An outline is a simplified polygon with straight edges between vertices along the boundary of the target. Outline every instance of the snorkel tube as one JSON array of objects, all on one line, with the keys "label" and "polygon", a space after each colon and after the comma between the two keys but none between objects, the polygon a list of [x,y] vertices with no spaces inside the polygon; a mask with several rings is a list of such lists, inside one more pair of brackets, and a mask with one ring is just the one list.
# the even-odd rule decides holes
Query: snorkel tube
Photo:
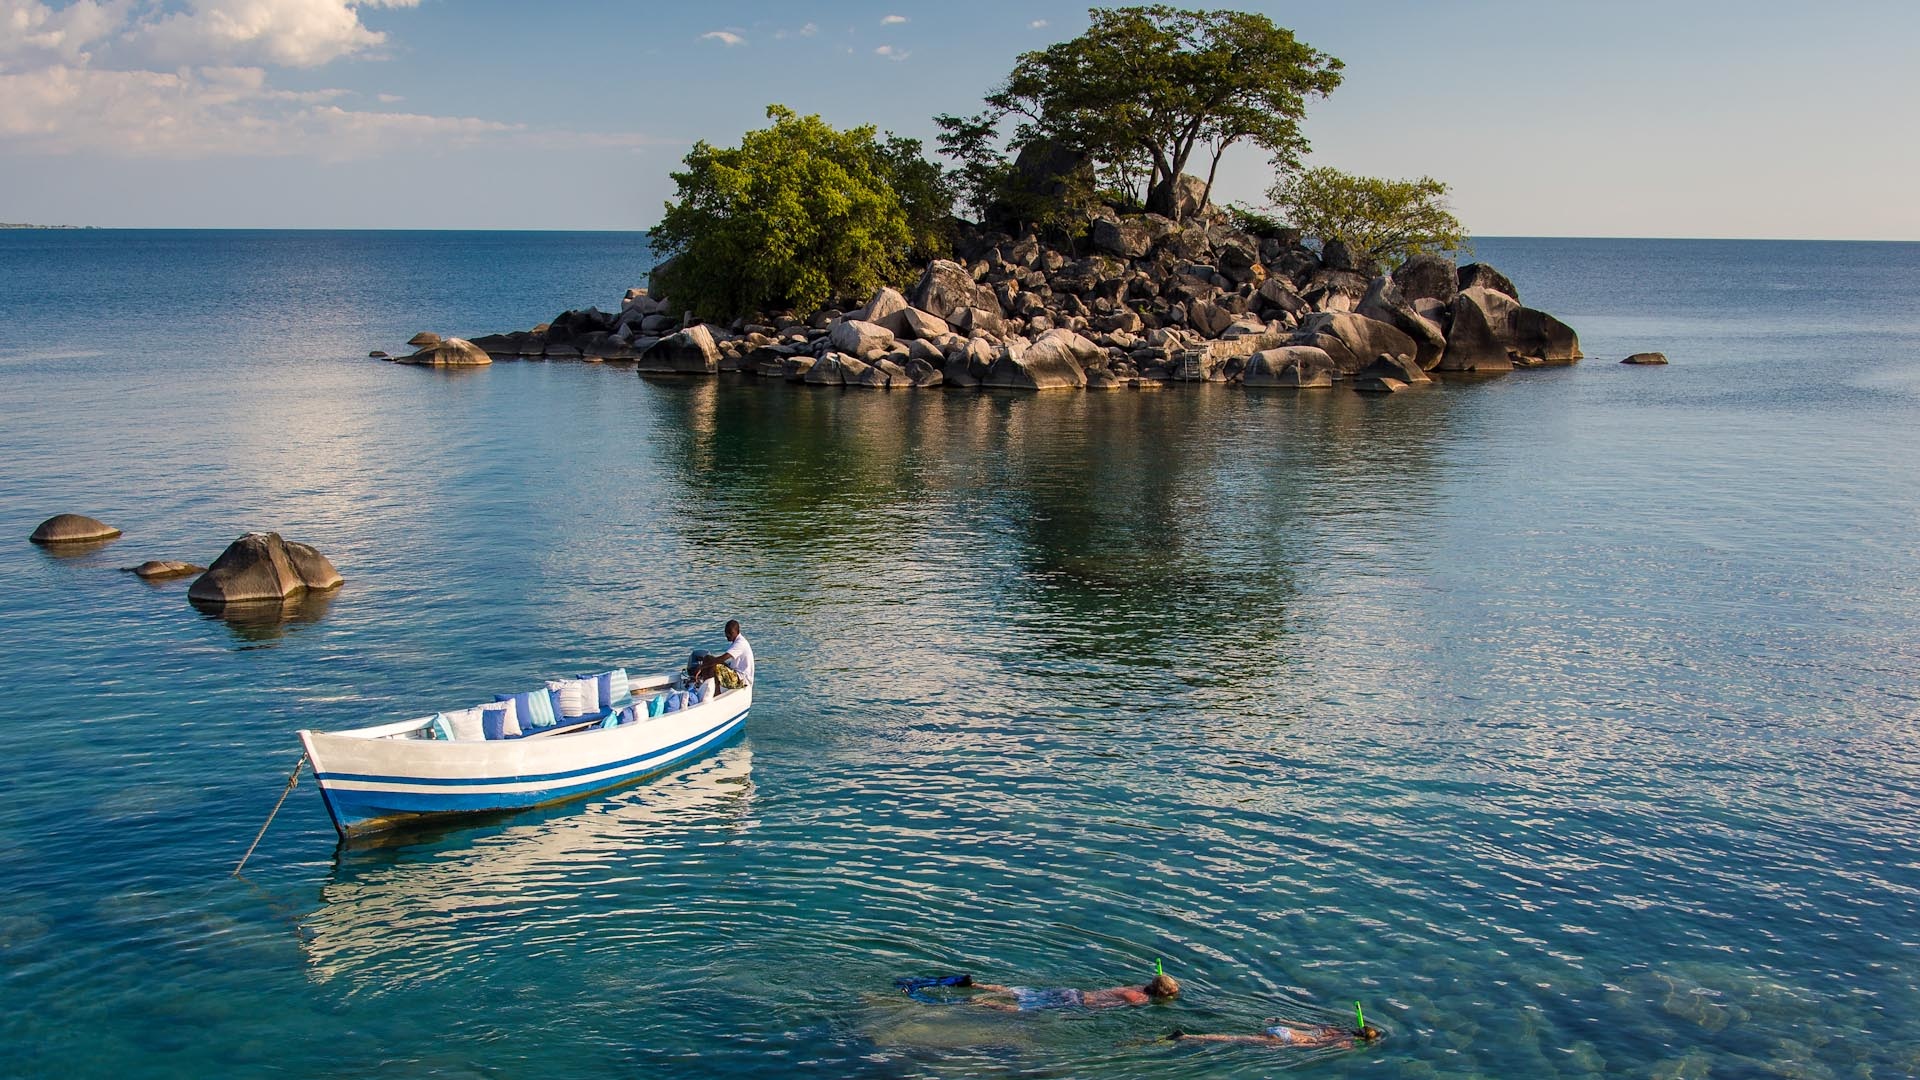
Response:
[{"label": "snorkel tube", "polygon": [[1381,1035],[1379,1030],[1368,1025],[1364,1019],[1364,1014],[1360,1003],[1357,999],[1355,1003],[1356,1015],[1356,1027],[1353,1033],[1355,1038],[1363,1042],[1370,1043],[1379,1039]]}]

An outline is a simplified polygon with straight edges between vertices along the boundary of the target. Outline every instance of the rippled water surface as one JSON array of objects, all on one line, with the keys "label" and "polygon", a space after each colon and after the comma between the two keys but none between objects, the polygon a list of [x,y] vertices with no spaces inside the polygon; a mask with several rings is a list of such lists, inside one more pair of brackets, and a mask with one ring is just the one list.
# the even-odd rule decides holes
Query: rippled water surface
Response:
[{"label": "rippled water surface", "polygon": [[[648,256],[633,234],[0,233],[0,657],[1,1074],[32,1076],[1079,1076],[1887,1077],[1920,1074],[1920,866],[1913,851],[1920,756],[1920,245],[1483,240],[1479,253],[1583,333],[1587,363],[1379,398],[1206,388],[1028,397],[823,391],[746,381],[647,382],[624,366],[508,361],[477,372],[425,372],[364,359],[422,328],[474,333],[525,326],[639,283]],[[613,660],[661,670],[733,615],[747,623],[762,677],[745,739],[661,780],[572,805],[341,851],[309,781],[294,792],[241,881],[228,877],[299,756],[293,732],[417,714]],[[205,562],[257,527],[316,544],[349,579],[338,595],[262,625],[221,622],[116,569],[153,557]],[[960,969],[992,981],[1093,987],[1144,980],[1158,957],[1188,988],[1179,1003],[1131,1011],[1018,1016],[906,1000],[894,976]],[[1389,1038],[1367,1051],[1314,1055],[1154,1042],[1168,1031],[1255,1031],[1264,1019],[1347,1015],[1357,997]],[[57,556],[24,542],[41,517],[88,512],[127,530],[104,548]],[[1664,370],[1612,362],[1649,347],[1674,357]]]}]

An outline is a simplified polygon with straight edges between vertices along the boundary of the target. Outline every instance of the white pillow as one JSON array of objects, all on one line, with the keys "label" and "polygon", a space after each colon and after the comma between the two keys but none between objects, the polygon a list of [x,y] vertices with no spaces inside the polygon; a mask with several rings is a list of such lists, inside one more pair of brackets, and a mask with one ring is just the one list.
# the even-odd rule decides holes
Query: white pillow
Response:
[{"label": "white pillow", "polygon": [[501,709],[504,713],[502,724],[502,737],[508,739],[519,738],[524,732],[524,728],[519,719],[517,701],[510,697],[482,707],[488,709]]},{"label": "white pillow", "polygon": [[573,718],[583,715],[584,711],[578,680],[560,680],[548,683],[549,690],[558,690],[558,706],[561,718]]},{"label": "white pillow", "polygon": [[582,705],[581,715],[596,715],[603,711],[604,702],[600,701],[600,683],[596,676],[572,680],[580,686]]},{"label": "white pillow", "polygon": [[442,714],[456,741],[484,741],[485,737],[482,710],[479,706],[467,709],[447,712]]}]

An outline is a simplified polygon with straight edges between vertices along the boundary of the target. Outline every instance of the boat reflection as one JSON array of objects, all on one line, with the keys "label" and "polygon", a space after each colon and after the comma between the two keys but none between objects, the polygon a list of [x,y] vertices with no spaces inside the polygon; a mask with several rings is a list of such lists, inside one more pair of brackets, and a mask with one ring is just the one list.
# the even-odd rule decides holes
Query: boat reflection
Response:
[{"label": "boat reflection", "polygon": [[616,910],[644,911],[657,902],[651,890],[677,879],[717,843],[739,833],[750,822],[752,746],[742,741],[667,775],[590,800],[508,815],[491,822],[400,834],[377,846],[341,847],[334,873],[321,889],[321,905],[300,923],[311,976],[320,983],[346,977],[387,987],[427,980],[465,955],[508,949],[525,934],[549,941],[586,933]]}]

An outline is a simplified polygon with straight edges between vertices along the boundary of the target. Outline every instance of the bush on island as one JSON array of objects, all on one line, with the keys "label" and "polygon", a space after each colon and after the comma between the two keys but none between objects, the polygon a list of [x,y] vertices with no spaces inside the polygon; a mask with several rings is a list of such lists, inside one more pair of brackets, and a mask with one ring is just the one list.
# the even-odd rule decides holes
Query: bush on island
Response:
[{"label": "bush on island", "polygon": [[940,254],[952,199],[938,168],[920,157],[918,141],[891,136],[882,140],[870,124],[839,132],[816,116],[802,117],[780,104],[767,108],[770,127],[745,133],[738,148],[721,148],[699,141],[684,158],[685,170],[672,174],[678,190],[649,241],[663,262],[656,272],[654,293],[703,318],[720,319],[777,308],[811,311],[834,298],[868,295],[882,285],[902,282],[910,256]]},{"label": "bush on island", "polygon": [[1461,250],[1467,242],[1466,230],[1446,205],[1447,185],[1428,176],[1406,181],[1354,175],[1331,167],[1314,167],[1287,175],[1268,192],[1271,200],[1293,226],[1326,244],[1341,243],[1359,263],[1399,264],[1413,255]]}]

